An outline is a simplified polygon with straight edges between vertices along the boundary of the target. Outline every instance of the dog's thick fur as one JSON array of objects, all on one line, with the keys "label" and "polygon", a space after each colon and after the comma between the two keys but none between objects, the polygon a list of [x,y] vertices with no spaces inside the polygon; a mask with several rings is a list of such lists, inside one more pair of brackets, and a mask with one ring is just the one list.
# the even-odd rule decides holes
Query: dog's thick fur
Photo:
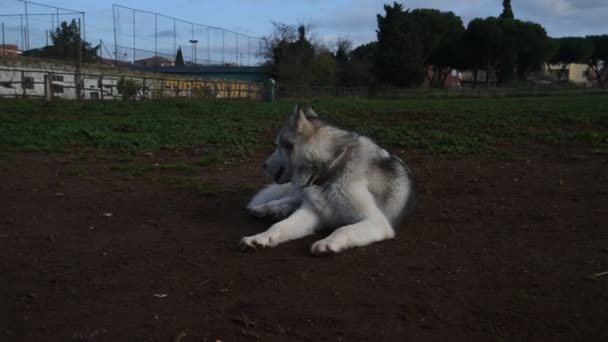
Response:
[{"label": "dog's thick fur", "polygon": [[275,150],[264,164],[265,170],[276,182],[256,194],[246,208],[257,217],[271,217],[279,221],[260,234],[242,238],[239,245],[243,249],[254,249],[258,247],[273,247],[284,242],[310,235],[323,228],[335,228],[329,236],[314,243],[311,248],[312,254],[336,253],[352,247],[364,246],[374,242],[395,237],[394,228],[411,208],[414,200],[414,190],[411,172],[402,160],[390,154],[365,136],[330,125],[320,119],[310,107],[296,108],[277,137]]}]

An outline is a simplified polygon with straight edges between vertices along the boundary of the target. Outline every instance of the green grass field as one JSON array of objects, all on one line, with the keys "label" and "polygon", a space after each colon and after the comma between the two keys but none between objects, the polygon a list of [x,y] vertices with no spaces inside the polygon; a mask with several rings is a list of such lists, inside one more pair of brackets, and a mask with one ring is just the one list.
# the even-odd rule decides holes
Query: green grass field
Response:
[{"label": "green grass field", "polygon": [[[262,139],[262,134],[280,126],[295,103],[281,101],[273,103],[233,100],[124,102],[120,101],[92,102],[70,102],[58,101],[49,105],[31,100],[2,99],[0,103],[0,149],[8,150],[58,152],[78,148],[90,148],[120,150],[132,152],[165,149],[185,149],[197,146],[211,146],[225,153],[241,153],[271,142]],[[504,145],[537,143],[564,146],[579,145],[600,151],[608,151],[608,95],[590,95],[586,96],[507,98],[385,100],[367,99],[335,99],[313,100],[312,105],[319,114],[342,126],[352,128],[369,135],[387,146],[421,149],[434,153],[475,153],[493,150]]]}]

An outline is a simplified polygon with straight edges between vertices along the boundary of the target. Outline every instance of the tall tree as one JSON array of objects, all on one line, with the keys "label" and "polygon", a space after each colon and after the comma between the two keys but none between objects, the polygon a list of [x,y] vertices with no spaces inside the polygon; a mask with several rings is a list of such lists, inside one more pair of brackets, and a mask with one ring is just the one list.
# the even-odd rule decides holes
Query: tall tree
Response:
[{"label": "tall tree", "polygon": [[433,25],[436,29],[436,35],[440,40],[433,46],[429,55],[425,62],[430,85],[443,87],[447,78],[453,69],[457,68],[461,65],[462,59],[460,52],[462,48],[461,43],[465,30],[461,18],[450,12],[435,13],[437,19]]},{"label": "tall tree", "polygon": [[429,61],[434,52],[443,44],[449,40],[453,32],[457,32],[462,24],[461,20],[451,12],[441,12],[437,10],[428,9],[404,10],[403,5],[396,2],[392,5],[384,5],[385,15],[377,15],[378,25],[378,47],[375,64],[380,80],[388,84],[403,86],[413,86],[420,85],[424,79],[426,71],[425,66],[429,66]]},{"label": "tall tree", "polygon": [[377,14],[378,27],[377,31],[378,41],[378,49],[376,55],[375,65],[379,80],[386,84],[401,86],[410,86],[419,85],[424,78],[423,54],[416,26],[409,16],[409,10],[404,10],[403,5],[395,2],[393,5],[384,5],[385,15]]},{"label": "tall tree", "polygon": [[502,41],[498,51],[498,55],[496,67],[497,81],[499,84],[504,85],[511,83],[516,78],[516,65],[518,61],[518,53],[521,44],[519,35],[520,21],[514,19],[502,18],[498,18],[497,23],[501,31]]},{"label": "tall tree", "polygon": [[514,16],[511,5],[511,1],[509,0],[503,0],[503,11],[500,16],[500,18],[509,19],[514,19]]},{"label": "tall tree", "polygon": [[539,24],[531,22],[518,22],[517,37],[518,46],[517,53],[517,74],[520,80],[525,80],[529,72],[539,71],[544,63],[552,57],[557,49],[557,44],[548,37],[545,29]]},{"label": "tall tree", "polygon": [[608,35],[596,35],[594,36],[587,36],[586,38],[593,46],[593,52],[588,59],[589,66],[595,75],[596,81],[600,87],[604,87],[608,82]]},{"label": "tall tree", "polygon": [[91,43],[81,40],[79,27],[77,22],[73,19],[69,24],[64,21],[52,32],[49,34],[52,42],[52,46],[46,46],[42,48],[24,51],[23,55],[27,56],[51,58],[57,59],[74,60],[78,60],[78,50],[80,45],[81,51],[81,57],[83,62],[93,62],[99,60],[98,52],[100,45],[92,47]]},{"label": "tall tree", "polygon": [[374,65],[375,57],[378,46],[378,42],[373,42],[361,45],[352,50],[349,54],[348,62],[343,73],[340,77],[340,80],[343,85],[350,86],[367,86],[375,84],[377,80],[374,70]]},{"label": "tall tree", "polygon": [[490,75],[496,70],[503,50],[503,32],[498,19],[493,17],[489,17],[484,19],[480,18],[476,18],[469,22],[468,26],[463,38],[463,47],[466,51],[467,64],[474,69],[474,82],[477,82],[478,78],[477,75],[479,70],[484,70],[486,77],[486,84],[491,81]]},{"label": "tall tree", "polygon": [[181,46],[179,46],[179,47],[176,54],[174,65],[177,67],[182,67],[185,65],[182,51]]}]

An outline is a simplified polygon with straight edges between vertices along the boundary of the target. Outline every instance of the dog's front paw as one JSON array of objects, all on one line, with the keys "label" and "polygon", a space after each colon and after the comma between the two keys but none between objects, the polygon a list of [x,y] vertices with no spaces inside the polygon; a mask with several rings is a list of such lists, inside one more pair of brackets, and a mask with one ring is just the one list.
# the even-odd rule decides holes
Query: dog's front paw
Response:
[{"label": "dog's front paw", "polygon": [[279,241],[270,234],[265,233],[261,233],[253,236],[244,237],[240,240],[239,245],[240,249],[244,251],[251,250],[255,250],[259,248],[264,248],[277,246],[278,242]]},{"label": "dog's front paw", "polygon": [[311,247],[311,253],[314,255],[321,255],[334,254],[340,252],[343,248],[343,246],[340,246],[334,239],[326,238],[313,243]]}]

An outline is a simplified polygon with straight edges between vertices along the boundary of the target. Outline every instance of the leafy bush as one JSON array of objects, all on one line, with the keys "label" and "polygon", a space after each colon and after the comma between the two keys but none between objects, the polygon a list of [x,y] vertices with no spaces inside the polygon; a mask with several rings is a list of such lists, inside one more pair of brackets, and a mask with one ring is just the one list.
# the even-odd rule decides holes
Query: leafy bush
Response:
[{"label": "leafy bush", "polygon": [[123,99],[135,99],[138,93],[138,92],[142,90],[142,86],[137,80],[129,79],[122,77],[117,84],[117,89],[119,93]]}]

